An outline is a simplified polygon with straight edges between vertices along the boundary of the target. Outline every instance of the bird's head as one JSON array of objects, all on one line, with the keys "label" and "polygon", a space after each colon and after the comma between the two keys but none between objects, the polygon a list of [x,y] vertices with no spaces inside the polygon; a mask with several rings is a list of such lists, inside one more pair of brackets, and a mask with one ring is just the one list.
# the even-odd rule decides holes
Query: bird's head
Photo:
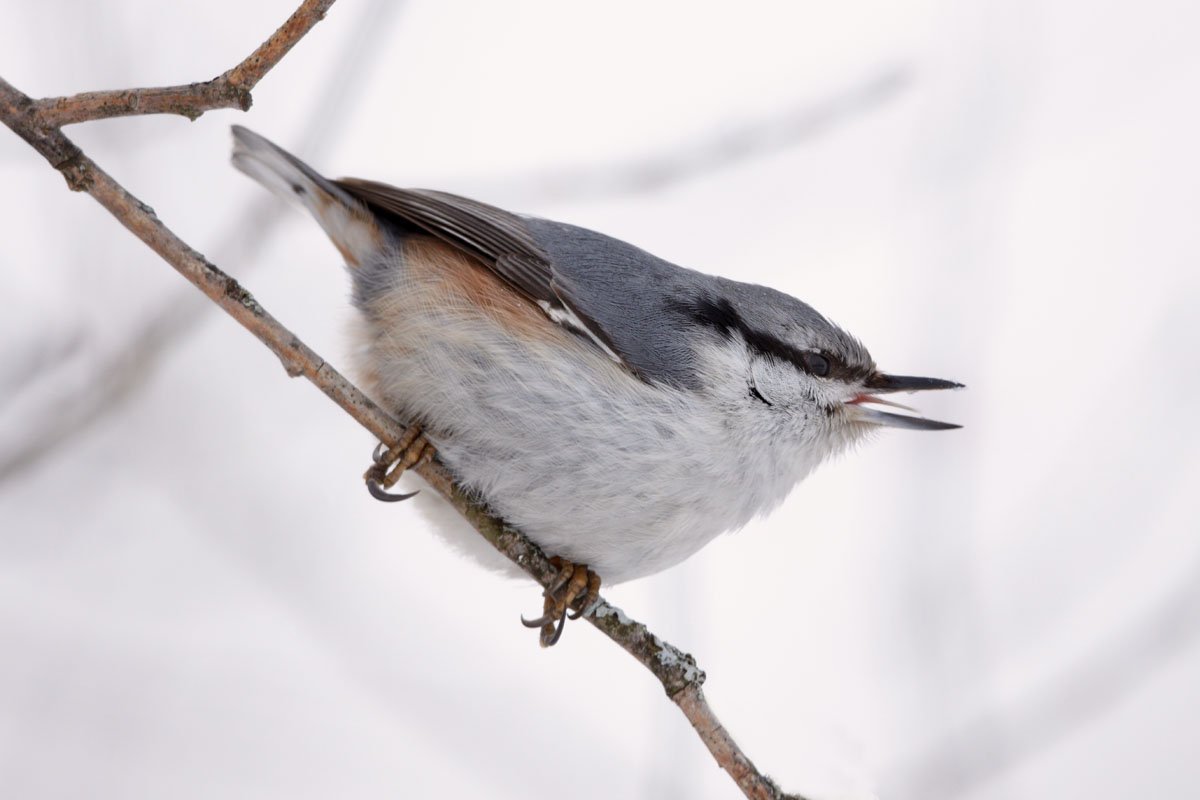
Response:
[{"label": "bird's head", "polygon": [[692,320],[692,331],[715,358],[701,359],[715,366],[702,369],[701,382],[727,402],[739,404],[771,431],[795,433],[808,442],[835,450],[882,426],[928,431],[953,429],[961,426],[913,415],[881,410],[878,406],[914,411],[886,397],[895,393],[962,388],[957,382],[933,378],[893,375],[880,371],[862,343],[798,299],[765,287],[723,280],[719,281],[720,294],[702,294],[677,306]]}]

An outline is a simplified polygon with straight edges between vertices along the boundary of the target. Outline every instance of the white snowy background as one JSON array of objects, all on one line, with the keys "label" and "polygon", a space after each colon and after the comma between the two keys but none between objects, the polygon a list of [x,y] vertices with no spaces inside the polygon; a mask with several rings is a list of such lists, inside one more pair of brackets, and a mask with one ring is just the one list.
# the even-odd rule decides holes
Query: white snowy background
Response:
[{"label": "white snowy background", "polygon": [[[189,242],[236,276],[276,315],[336,364],[344,364],[347,281],[320,230],[227,166],[228,124],[238,121],[280,141],[324,171],[442,189],[608,231],[678,263],[792,292],[862,337],[884,369],[963,380],[968,391],[918,399],[925,413],[965,424],[957,433],[890,432],[818,471],[771,517],[721,539],[674,571],[607,591],[609,598],[700,660],[711,704],[756,763],[788,789],[817,798],[1188,798],[1200,780],[1200,538],[1197,525],[1200,265],[1200,5],[1059,0],[591,3],[344,0],[258,87],[252,112],[109,120],[67,132]],[[287,379],[275,359],[6,130],[0,133],[0,795],[7,798],[414,797],[731,798],[738,795],[655,681],[589,626],[571,624],[558,648],[543,652],[517,619],[540,608],[537,587],[487,574],[447,550],[412,507],[374,503],[359,480],[374,441],[309,385]],[[0,75],[33,96],[207,79],[240,60],[291,12],[296,0],[166,3],[153,0],[3,0]]]}]

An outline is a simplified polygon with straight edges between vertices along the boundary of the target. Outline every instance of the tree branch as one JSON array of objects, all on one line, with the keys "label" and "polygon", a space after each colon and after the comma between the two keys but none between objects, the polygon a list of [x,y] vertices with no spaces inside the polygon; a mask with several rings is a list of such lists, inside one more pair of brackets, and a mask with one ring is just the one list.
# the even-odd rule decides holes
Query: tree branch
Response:
[{"label": "tree branch", "polygon": [[[64,113],[44,114],[46,109],[0,78],[0,119],[64,175],[70,189],[88,193],[127,228],[277,355],[290,377],[304,376],[389,447],[395,446],[404,434],[404,428],[264,309],[247,290],[179,238],[159,220],[152,209],[117,183],[60,131]],[[688,719],[718,764],[727,771],[746,796],[755,800],[785,800],[792,797],[759,772],[720,723],[700,691],[705,676],[692,657],[652,634],[647,628],[602,599],[587,610],[586,618],[651,672]],[[545,587],[557,574],[544,553],[519,531],[490,514],[486,508],[457,485],[446,469],[435,460],[419,466],[416,471],[478,530],[493,546]],[[281,29],[249,58],[219,79],[235,75],[252,87],[315,22],[334,0],[306,1]],[[75,122],[118,114],[78,114],[66,117]],[[223,106],[201,102],[191,108],[200,111]],[[71,108],[69,103],[57,106],[59,112]]]},{"label": "tree branch", "polygon": [[244,60],[231,69],[209,81],[176,86],[88,92],[62,97],[45,98],[35,102],[35,109],[43,126],[56,127],[92,120],[124,116],[151,114],[177,114],[195,120],[208,110],[223,108],[249,109],[252,103],[251,92],[258,83],[304,35],[322,19],[335,0],[305,0],[283,25]]}]

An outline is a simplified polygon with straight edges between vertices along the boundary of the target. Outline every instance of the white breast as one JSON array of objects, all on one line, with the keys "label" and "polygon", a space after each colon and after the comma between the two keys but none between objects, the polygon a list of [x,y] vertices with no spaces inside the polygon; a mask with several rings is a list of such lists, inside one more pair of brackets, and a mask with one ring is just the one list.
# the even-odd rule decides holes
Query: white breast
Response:
[{"label": "white breast", "polygon": [[[499,314],[485,312],[435,276],[404,273],[394,287],[374,300],[360,324],[363,341],[360,373],[368,378],[377,396],[400,415],[423,420],[441,459],[467,488],[477,491],[496,513],[525,532],[548,553],[589,565],[609,584],[644,576],[681,562],[715,537],[776,506],[825,453],[809,453],[795,441],[763,427],[744,398],[650,386],[635,378],[583,339],[549,323],[544,331],[516,330]],[[462,523],[439,517],[438,527],[461,548],[494,567],[507,563]]]}]

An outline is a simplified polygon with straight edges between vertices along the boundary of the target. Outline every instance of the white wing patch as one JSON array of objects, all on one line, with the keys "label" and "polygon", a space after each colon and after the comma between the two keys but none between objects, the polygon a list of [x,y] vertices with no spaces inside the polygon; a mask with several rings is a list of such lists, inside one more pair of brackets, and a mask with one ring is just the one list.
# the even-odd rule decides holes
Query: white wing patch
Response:
[{"label": "white wing patch", "polygon": [[565,305],[552,305],[548,300],[537,300],[537,304],[546,314],[554,322],[584,334],[611,359],[624,367],[624,360],[616,353],[585,324],[579,318],[571,308]]}]

